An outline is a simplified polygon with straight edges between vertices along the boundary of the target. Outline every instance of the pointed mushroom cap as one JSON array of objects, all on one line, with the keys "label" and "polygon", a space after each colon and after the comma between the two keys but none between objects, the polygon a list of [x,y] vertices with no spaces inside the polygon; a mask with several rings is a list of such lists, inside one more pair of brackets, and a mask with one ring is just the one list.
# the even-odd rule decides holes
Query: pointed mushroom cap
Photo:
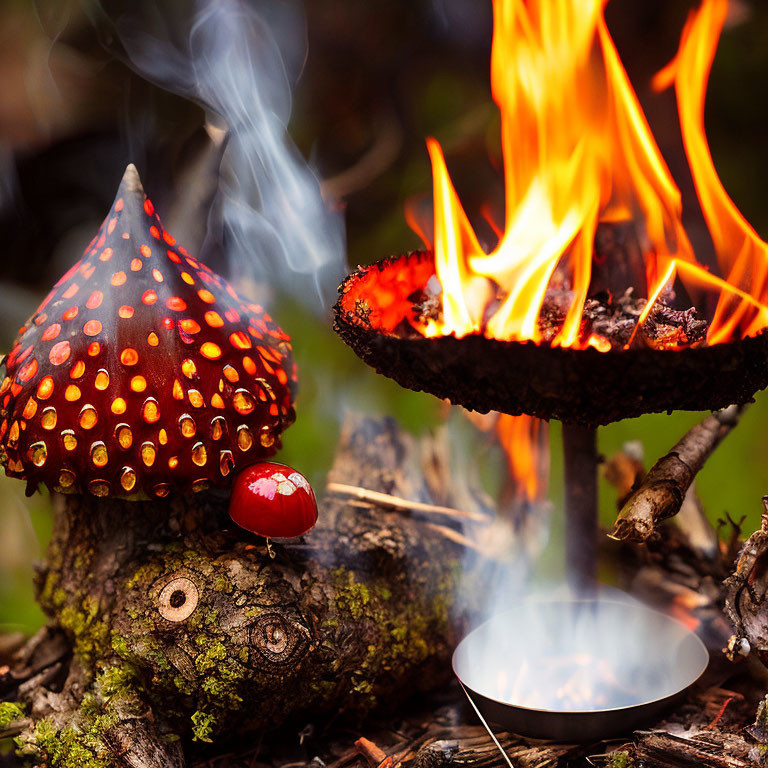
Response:
[{"label": "pointed mushroom cap", "polygon": [[186,252],[164,229],[142,187],[136,168],[129,164],[110,212],[82,258],[61,278],[23,329],[6,360],[6,375],[0,387],[0,448],[8,476],[26,479],[31,490],[41,483],[62,492],[86,492],[100,495],[163,497],[173,490],[197,489],[228,483],[234,470],[272,455],[279,448],[281,431],[295,420],[292,402],[296,379],[289,338],[260,307],[240,297],[228,282]]}]

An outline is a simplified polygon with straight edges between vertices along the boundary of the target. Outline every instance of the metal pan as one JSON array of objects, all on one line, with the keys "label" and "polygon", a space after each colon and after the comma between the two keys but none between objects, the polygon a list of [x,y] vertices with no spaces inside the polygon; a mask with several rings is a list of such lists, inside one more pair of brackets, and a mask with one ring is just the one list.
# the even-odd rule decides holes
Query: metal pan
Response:
[{"label": "metal pan", "polygon": [[[671,618],[636,602],[600,599],[581,600],[527,600],[494,617],[473,631],[458,644],[453,656],[453,670],[482,717],[511,732],[529,737],[572,742],[579,742],[619,735],[657,718],[679,698],[705,672],[710,656],[701,640],[683,625]],[[531,706],[531,688],[548,684],[547,675],[529,674],[525,680],[527,690],[503,681],[516,679],[523,668],[534,669],[551,658],[553,664],[572,653],[581,654],[586,649],[611,666],[622,692],[619,705],[583,709],[565,708],[548,701],[546,706]],[[546,699],[552,691],[534,691]]]}]

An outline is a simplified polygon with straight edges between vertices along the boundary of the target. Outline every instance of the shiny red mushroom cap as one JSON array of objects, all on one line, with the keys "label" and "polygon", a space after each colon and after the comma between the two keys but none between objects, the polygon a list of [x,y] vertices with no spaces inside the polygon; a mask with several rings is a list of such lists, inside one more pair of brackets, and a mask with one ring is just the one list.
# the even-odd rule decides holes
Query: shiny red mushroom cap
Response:
[{"label": "shiny red mushroom cap", "polygon": [[174,490],[198,490],[227,482],[232,471],[272,455],[279,448],[281,431],[295,420],[292,401],[296,380],[289,338],[260,307],[240,297],[226,281],[192,256],[167,232],[143,190],[135,167],[129,164],[111,210],[83,257],[64,275],[24,327],[6,361],[6,375],[0,386],[0,448],[7,475],[27,480],[31,491],[41,482],[58,491],[106,495],[164,497]]},{"label": "shiny red mushroom cap", "polygon": [[315,495],[309,483],[303,475],[288,466],[272,462],[265,462],[245,468],[235,479],[229,509],[232,520],[246,530],[268,538],[291,538],[301,536],[315,526],[318,518],[318,510]]}]

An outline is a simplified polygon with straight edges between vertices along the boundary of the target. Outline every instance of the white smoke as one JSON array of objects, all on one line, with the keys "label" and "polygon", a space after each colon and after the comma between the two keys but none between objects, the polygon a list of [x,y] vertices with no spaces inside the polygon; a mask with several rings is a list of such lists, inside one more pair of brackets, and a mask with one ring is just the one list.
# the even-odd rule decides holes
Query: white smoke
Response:
[{"label": "white smoke", "polygon": [[606,590],[597,599],[585,602],[528,595],[510,610],[498,613],[465,639],[459,648],[454,661],[463,682],[473,690],[493,699],[516,706],[557,711],[591,711],[633,706],[670,696],[693,682],[703,672],[709,657],[702,643],[677,622],[632,600],[622,593]]},{"label": "white smoke", "polygon": [[[463,532],[476,546],[467,550],[456,599],[457,616],[465,621],[465,636],[454,657],[454,669],[465,686],[487,698],[519,707],[563,712],[601,710],[633,706],[670,696],[693,682],[706,666],[708,656],[704,646],[677,621],[647,607],[620,591],[599,584],[593,592],[573,591],[561,576],[559,562],[562,557],[561,545],[544,553],[550,527],[551,503],[541,498],[518,510],[523,517],[511,516],[500,508],[492,525],[466,525]],[[454,440],[461,459],[454,466],[453,477],[476,470],[478,451],[466,437]],[[540,473],[548,462],[537,462]]]},{"label": "white smoke", "polygon": [[[286,133],[292,107],[290,71],[297,76],[306,52],[303,20],[295,5],[279,3],[260,4],[259,10],[243,0],[199,0],[193,4],[138,2],[124,13],[101,15],[97,20],[107,46],[121,56],[137,73],[167,90],[196,101],[206,109],[210,121],[226,127],[227,139],[220,170],[214,222],[208,236],[223,241],[232,275],[268,283],[306,299],[308,290],[314,289],[321,309],[327,307],[345,270],[343,222],[341,216],[328,210],[321,197],[319,182]],[[106,24],[112,36],[103,34]]]}]

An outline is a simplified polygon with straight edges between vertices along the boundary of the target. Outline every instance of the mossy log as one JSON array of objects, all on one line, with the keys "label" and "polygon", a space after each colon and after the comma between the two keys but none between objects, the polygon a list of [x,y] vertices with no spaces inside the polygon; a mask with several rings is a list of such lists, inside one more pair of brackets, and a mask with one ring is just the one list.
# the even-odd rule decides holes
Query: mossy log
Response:
[{"label": "mossy log", "polygon": [[[290,719],[306,724],[328,712],[363,714],[378,704],[391,704],[444,681],[450,670],[451,598],[462,548],[434,532],[416,515],[328,498],[321,505],[321,523],[301,541],[273,542],[271,554],[262,541],[233,529],[226,512],[227,497],[210,493],[168,502],[133,502],[72,496],[60,500],[47,560],[38,575],[39,600],[52,622],[35,644],[21,651],[0,682],[2,698],[19,704],[24,715],[17,740],[18,750],[32,762],[64,768],[183,766],[191,745],[241,733],[265,733]],[[362,420],[346,432],[329,479],[429,503],[450,503],[449,489],[434,497],[422,470],[423,447],[400,434],[392,423]]]}]

